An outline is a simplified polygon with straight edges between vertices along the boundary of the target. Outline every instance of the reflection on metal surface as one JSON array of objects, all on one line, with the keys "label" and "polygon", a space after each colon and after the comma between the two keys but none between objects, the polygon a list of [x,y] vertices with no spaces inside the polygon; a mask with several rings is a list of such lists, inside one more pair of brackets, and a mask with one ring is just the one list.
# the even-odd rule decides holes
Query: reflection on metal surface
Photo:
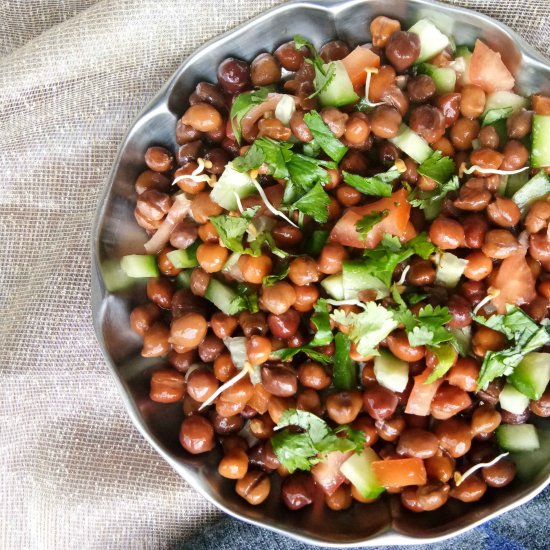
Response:
[{"label": "reflection on metal surface", "polygon": [[[232,482],[221,478],[217,473],[218,450],[203,456],[191,456],[182,449],[178,441],[178,428],[182,418],[181,406],[156,404],[148,400],[148,379],[158,360],[140,358],[140,339],[131,333],[128,323],[129,310],[144,298],[143,285],[114,285],[116,293],[107,292],[99,266],[112,266],[124,254],[140,252],[147,236],[136,226],[133,214],[135,203],[133,184],[138,174],[145,168],[143,160],[145,150],[150,144],[163,145],[175,150],[175,127],[197,82],[204,80],[214,81],[218,64],[230,55],[252,60],[261,44],[261,51],[271,50],[297,33],[313,38],[317,46],[337,36],[354,44],[367,42],[368,20],[379,14],[388,14],[388,2],[384,0],[350,0],[344,1],[292,2],[279,6],[207,44],[186,60],[133,125],[121,147],[95,221],[93,236],[93,280],[92,299],[96,334],[106,359],[111,368],[131,418],[143,435],[185,480],[221,509],[239,518],[313,544],[355,546],[425,543],[453,536],[530,499],[550,482],[550,445],[543,453],[542,467],[532,471],[530,480],[518,481],[497,492],[488,492],[481,502],[469,504],[451,500],[441,509],[431,513],[415,514],[400,507],[398,495],[388,496],[372,505],[355,505],[345,513],[334,512],[325,507],[321,496],[312,507],[290,513],[280,501],[276,482],[268,500],[258,507],[252,508],[236,495]],[[505,61],[516,77],[519,90],[525,94],[540,90],[550,91],[550,68],[547,62],[507,27],[485,16],[466,10],[423,0],[393,0],[390,14],[408,25],[422,17],[430,17],[445,33],[453,35],[458,43],[471,44],[479,37],[501,52]]]}]

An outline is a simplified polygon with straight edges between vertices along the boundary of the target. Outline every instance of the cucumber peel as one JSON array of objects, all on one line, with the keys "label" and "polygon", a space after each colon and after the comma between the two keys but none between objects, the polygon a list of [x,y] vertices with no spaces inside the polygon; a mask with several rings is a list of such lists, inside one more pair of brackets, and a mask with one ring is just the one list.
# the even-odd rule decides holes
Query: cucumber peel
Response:
[{"label": "cucumber peel", "polygon": [[527,354],[518,366],[514,369],[513,373],[509,376],[508,381],[520,392],[530,399],[536,400],[540,399],[550,381],[550,353],[532,352]]},{"label": "cucumber peel", "polygon": [[519,424],[515,425],[507,424],[503,424],[496,429],[496,437],[500,447],[507,451],[516,452],[524,452],[539,449],[540,443],[537,431],[533,424]]},{"label": "cucumber peel", "polygon": [[445,49],[450,43],[449,37],[444,34],[428,19],[421,19],[414,24],[408,31],[417,34],[420,40],[420,53],[416,63],[421,63],[433,57]]},{"label": "cucumber peel", "polygon": [[372,469],[372,463],[376,461],[380,460],[378,456],[370,447],[366,447],[360,454],[354,454],[344,462],[340,468],[340,472],[344,475],[363,497],[367,499],[373,499],[378,497],[385,489],[381,486]]},{"label": "cucumber peel", "polygon": [[433,151],[425,140],[407,126],[402,123],[396,136],[388,140],[413,159],[416,163],[421,164],[429,158],[433,153]]},{"label": "cucumber peel", "polygon": [[[322,106],[331,106],[338,107],[354,103],[358,101],[359,97],[354,90],[353,85],[344,65],[341,61],[334,61],[330,63],[323,65],[324,70],[329,70],[330,66],[334,68],[334,75],[329,83],[324,90],[319,93],[319,99]],[[315,84],[317,88],[318,82],[316,77]]]},{"label": "cucumber peel", "polygon": [[122,258],[120,264],[121,267],[128,277],[135,278],[142,278],[157,277],[159,274],[159,269],[157,263],[156,255],[127,255]]},{"label": "cucumber peel", "polygon": [[536,114],[533,116],[532,127],[532,141],[531,162],[531,166],[536,168],[550,166],[550,115],[542,115]]}]

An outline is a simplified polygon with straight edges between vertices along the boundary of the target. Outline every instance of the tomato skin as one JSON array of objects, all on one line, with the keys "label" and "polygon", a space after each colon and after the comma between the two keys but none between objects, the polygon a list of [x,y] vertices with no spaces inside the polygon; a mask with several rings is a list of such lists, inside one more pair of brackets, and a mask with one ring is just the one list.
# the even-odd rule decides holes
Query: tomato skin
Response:
[{"label": "tomato skin", "polygon": [[[383,198],[370,204],[358,207],[352,207],[347,209],[342,217],[333,228],[329,236],[330,241],[357,248],[373,249],[380,243],[385,233],[407,240],[415,235],[414,228],[409,225],[410,205],[407,201],[407,193],[405,189],[401,189],[393,193],[391,197]],[[387,210],[390,213],[370,230],[366,238],[361,238],[354,225],[368,213]]]},{"label": "tomato skin", "polygon": [[364,86],[366,79],[366,73],[365,69],[369,67],[380,67],[380,57],[366,47],[358,46],[343,59],[342,60],[354,87],[360,86]]},{"label": "tomato skin", "polygon": [[505,259],[504,259],[492,278],[492,286],[500,291],[499,295],[492,299],[492,303],[496,308],[498,313],[502,314],[506,313],[506,303],[510,304],[520,306],[530,302],[536,297],[535,282],[535,278],[525,258],[525,252],[519,252]]},{"label": "tomato skin", "polygon": [[324,492],[328,495],[332,495],[346,479],[344,475],[340,471],[341,466],[353,453],[353,451],[349,451],[344,453],[337,451],[329,453],[323,461],[313,466],[311,472],[315,480],[321,487]]},{"label": "tomato skin", "polygon": [[433,369],[428,367],[419,375],[414,377],[414,384],[407,403],[405,411],[406,414],[412,414],[418,416],[427,416],[430,414],[431,404],[434,397],[443,381],[443,377],[429,384],[425,384],[425,382],[431,373]]},{"label": "tomato skin", "polygon": [[418,458],[407,458],[403,459],[393,459],[377,461],[372,462],[372,469],[381,485],[387,488],[397,488],[412,485],[424,485],[427,481],[427,476],[423,460]]},{"label": "tomato skin", "polygon": [[515,84],[515,79],[501,59],[501,54],[493,50],[477,39],[473,54],[471,58],[469,70],[469,79],[470,83],[480,86],[485,92],[490,93],[499,90],[512,90]]}]

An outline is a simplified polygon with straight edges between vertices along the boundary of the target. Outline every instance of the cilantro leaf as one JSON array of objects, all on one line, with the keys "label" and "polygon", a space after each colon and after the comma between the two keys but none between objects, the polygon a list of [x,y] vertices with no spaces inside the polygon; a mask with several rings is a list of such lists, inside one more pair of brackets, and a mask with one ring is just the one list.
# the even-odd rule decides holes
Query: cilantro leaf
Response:
[{"label": "cilantro leaf", "polygon": [[501,332],[509,339],[514,339],[517,334],[528,333],[528,336],[531,336],[540,329],[539,325],[520,308],[508,304],[506,308],[506,314],[495,314],[488,318],[474,314],[473,318],[476,322],[494,330]]},{"label": "cilantro leaf", "polygon": [[406,243],[405,242],[405,247],[413,250],[413,253],[419,256],[423,259],[427,259],[438,250],[428,238],[427,233],[420,233]]},{"label": "cilantro leaf", "polygon": [[238,95],[232,105],[229,115],[233,132],[238,143],[241,143],[241,122],[251,108],[264,102],[267,98],[268,93],[274,91],[269,87],[261,87],[256,90]]},{"label": "cilantro leaf", "polygon": [[344,171],[342,172],[344,181],[349,185],[360,191],[362,193],[368,195],[377,196],[390,197],[392,192],[392,187],[391,183],[400,176],[399,170],[394,166],[386,172],[370,177],[365,177]]},{"label": "cilantro leaf", "polygon": [[310,215],[313,219],[319,223],[325,223],[328,219],[328,206],[330,203],[330,198],[323,188],[321,184],[317,183],[313,188],[292,205],[292,207],[305,214]]},{"label": "cilantro leaf", "polygon": [[312,347],[318,347],[325,346],[331,343],[333,339],[333,334],[330,325],[330,319],[326,300],[321,298],[322,299],[318,299],[314,307],[314,315],[311,316],[311,321],[317,330],[313,339],[308,345]]},{"label": "cilantro leaf", "polygon": [[306,254],[310,256],[318,256],[326,243],[329,235],[329,232],[325,230],[314,230],[308,237],[306,241],[304,242],[303,249]]},{"label": "cilantro leaf", "polygon": [[333,383],[337,389],[344,390],[350,390],[357,386],[357,368],[356,364],[350,357],[350,353],[351,343],[348,337],[342,332],[338,332],[334,338],[335,348],[333,370]]},{"label": "cilantro leaf", "polygon": [[431,191],[421,191],[417,186],[409,196],[408,200],[412,206],[414,206],[424,210],[428,208],[435,209],[439,208],[443,200],[447,194],[458,189],[460,185],[459,180],[457,176],[453,176],[450,180],[443,184],[439,184],[435,190]]},{"label": "cilantro leaf", "polygon": [[372,212],[364,216],[356,222],[355,227],[361,238],[366,238],[368,234],[374,226],[387,216],[389,212],[387,209],[382,211],[378,211]]},{"label": "cilantro leaf", "polygon": [[246,172],[250,170],[259,168],[264,162],[268,166],[270,175],[276,178],[289,179],[289,174],[286,163],[290,160],[293,154],[290,150],[292,146],[291,143],[279,141],[263,136],[254,141],[254,142],[243,155],[233,160],[233,167],[240,172]]},{"label": "cilantro leaf", "polygon": [[363,356],[374,355],[378,355],[377,348],[378,344],[385,338],[398,326],[398,322],[394,318],[391,311],[380,305],[373,302],[368,302],[365,307],[365,311],[358,313],[347,313],[340,309],[335,310],[330,317],[338,324],[348,327],[348,336],[352,341],[356,343],[358,353]]},{"label": "cilantro leaf", "polygon": [[434,180],[440,184],[446,183],[452,176],[455,172],[456,168],[455,162],[452,158],[445,156],[444,157],[440,151],[435,151],[432,155],[417,167],[418,173],[431,179]]},{"label": "cilantro leaf", "polygon": [[301,470],[308,471],[316,461],[317,450],[307,433],[291,433],[288,429],[272,436],[271,441],[273,449],[278,459],[288,470],[291,473],[297,470]]},{"label": "cilantro leaf", "polygon": [[275,274],[270,275],[263,277],[262,285],[265,287],[273,286],[275,283],[280,281],[286,278],[289,272],[289,267],[287,264],[282,270]]},{"label": "cilantro leaf", "polygon": [[260,207],[258,206],[245,210],[240,217],[225,215],[212,216],[210,220],[214,226],[224,246],[234,252],[240,253],[244,253],[245,249],[242,243],[243,238],[249,226],[252,219]]},{"label": "cilantro leaf", "polygon": [[307,431],[313,443],[317,443],[330,433],[330,429],[326,422],[316,415],[312,413],[305,411],[293,409],[287,409],[282,414],[277,424],[277,430],[290,426],[295,426]]},{"label": "cilantro leaf", "polygon": [[300,353],[304,353],[311,359],[322,364],[327,365],[331,363],[332,361],[331,357],[316,350],[312,348],[307,345],[291,348],[284,348],[277,350],[273,352],[273,356],[283,361],[287,361],[291,359],[296,355]]},{"label": "cilantro leaf", "polygon": [[454,348],[451,344],[445,344],[441,346],[428,346],[428,349],[437,356],[438,361],[434,369],[427,379],[424,383],[427,384],[431,383],[445,375],[453,365],[456,359],[456,352]]},{"label": "cilantro leaf", "polygon": [[513,108],[511,107],[502,107],[504,108],[489,109],[483,116],[482,127],[493,124],[500,120],[506,119],[512,114]]},{"label": "cilantro leaf", "polygon": [[328,183],[331,178],[326,168],[337,168],[337,165],[333,162],[315,159],[301,154],[293,154],[287,164],[287,168],[291,182],[301,190],[302,194],[308,191],[317,183]]},{"label": "cilantro leaf", "polygon": [[304,115],[304,120],[311,132],[316,142],[326,154],[336,162],[340,162],[348,150],[349,149],[338,140],[327,125],[326,125],[321,116],[317,111],[313,110]]}]

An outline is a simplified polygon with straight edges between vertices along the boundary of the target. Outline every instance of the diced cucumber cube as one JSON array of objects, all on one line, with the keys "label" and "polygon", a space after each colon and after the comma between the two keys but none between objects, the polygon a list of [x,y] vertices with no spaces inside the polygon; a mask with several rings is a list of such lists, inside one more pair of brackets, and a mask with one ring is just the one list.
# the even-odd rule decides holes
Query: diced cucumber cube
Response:
[{"label": "diced cucumber cube", "polygon": [[533,116],[532,127],[532,140],[531,163],[531,167],[545,167],[550,166],[550,115],[542,115],[536,114]]},{"label": "diced cucumber cube", "polygon": [[379,496],[385,490],[378,481],[372,469],[372,462],[380,460],[377,454],[369,447],[363,450],[361,454],[354,454],[344,462],[340,468],[340,472],[346,477],[363,497],[367,499],[373,499]]},{"label": "diced cucumber cube", "polygon": [[484,112],[482,116],[486,115],[488,111],[496,109],[503,109],[510,108],[511,110],[510,114],[517,112],[522,109],[528,107],[529,103],[526,98],[509,91],[496,91],[488,95],[486,99],[485,108]]},{"label": "diced cucumber cube", "polygon": [[[354,103],[358,101],[359,97],[354,90],[353,85],[344,65],[341,61],[334,61],[322,67],[327,71],[332,66],[335,71],[333,78],[328,85],[319,95],[319,99],[322,106],[331,106],[338,107]],[[315,83],[316,89],[318,84],[317,78]]]},{"label": "diced cucumber cube", "polygon": [[509,376],[508,380],[516,389],[529,398],[535,400],[540,399],[550,381],[550,353],[534,352],[527,354],[518,366],[514,369],[513,374]]},{"label": "diced cucumber cube", "polygon": [[135,285],[136,281],[127,275],[125,271],[121,267],[121,263],[117,260],[105,260],[100,265],[101,276],[106,289],[110,292],[116,292],[128,289]]},{"label": "diced cucumber cube", "polygon": [[523,216],[527,213],[532,203],[542,198],[547,194],[550,193],[550,178],[543,172],[539,172],[519,189],[516,193],[513,194],[512,199],[519,208]]},{"label": "diced cucumber cube", "polygon": [[509,424],[505,424],[498,427],[496,431],[496,437],[500,447],[508,451],[515,452],[520,452],[536,450],[541,446],[537,432],[533,424],[519,424],[515,425]]},{"label": "diced cucumber cube", "polygon": [[120,264],[122,269],[129,277],[136,278],[143,278],[156,277],[159,275],[159,271],[157,263],[157,259],[155,255],[127,255],[122,258]]},{"label": "diced cucumber cube", "polygon": [[524,412],[529,405],[529,397],[520,392],[511,384],[507,383],[503,388],[499,396],[499,400],[501,408],[513,414],[520,414]]},{"label": "diced cucumber cube", "polygon": [[420,54],[417,60],[417,64],[423,62],[435,56],[447,47],[450,43],[448,36],[444,35],[429,19],[421,19],[408,30],[418,35],[420,40]]},{"label": "diced cucumber cube", "polygon": [[257,192],[257,190],[252,179],[248,173],[243,173],[236,170],[231,161],[226,166],[224,171],[214,186],[210,194],[211,199],[226,210],[236,210],[238,206],[236,196],[242,199]]},{"label": "diced cucumber cube", "polygon": [[325,278],[321,281],[321,285],[325,290],[330,297],[335,300],[345,300],[344,292],[343,279],[343,274],[336,274]]},{"label": "diced cucumber cube", "polygon": [[433,151],[425,140],[407,126],[405,124],[401,124],[397,136],[388,140],[395,145],[414,160],[416,162],[420,164],[429,158],[433,153]]},{"label": "diced cucumber cube", "polygon": [[457,78],[455,70],[449,67],[439,67],[426,63],[419,64],[418,70],[419,74],[425,74],[431,77],[436,87],[436,90],[439,95],[454,92]]},{"label": "diced cucumber cube", "polygon": [[171,263],[177,269],[185,269],[194,267],[198,265],[198,263],[196,255],[196,251],[199,245],[199,241],[195,241],[191,246],[186,249],[182,249],[174,250],[168,253],[167,256]]},{"label": "diced cucumber cube", "polygon": [[384,350],[380,350],[380,355],[374,358],[374,370],[375,376],[379,384],[392,391],[400,393],[404,391],[407,385],[409,377],[409,364],[399,359],[389,352]]},{"label": "diced cucumber cube", "polygon": [[524,171],[519,173],[505,176],[501,179],[506,180],[505,192],[505,196],[510,198],[524,186],[528,182],[529,178],[529,171]]},{"label": "diced cucumber cube", "polygon": [[380,299],[389,295],[389,291],[382,281],[369,273],[367,266],[361,261],[345,261],[343,264],[343,290],[345,299],[356,299],[360,291],[367,290],[371,290],[376,291],[376,299]]},{"label": "diced cucumber cube", "polygon": [[204,297],[214,304],[218,309],[227,315],[230,315],[234,313],[233,309],[234,300],[239,296],[233,289],[214,279],[211,279],[206,291]]}]

